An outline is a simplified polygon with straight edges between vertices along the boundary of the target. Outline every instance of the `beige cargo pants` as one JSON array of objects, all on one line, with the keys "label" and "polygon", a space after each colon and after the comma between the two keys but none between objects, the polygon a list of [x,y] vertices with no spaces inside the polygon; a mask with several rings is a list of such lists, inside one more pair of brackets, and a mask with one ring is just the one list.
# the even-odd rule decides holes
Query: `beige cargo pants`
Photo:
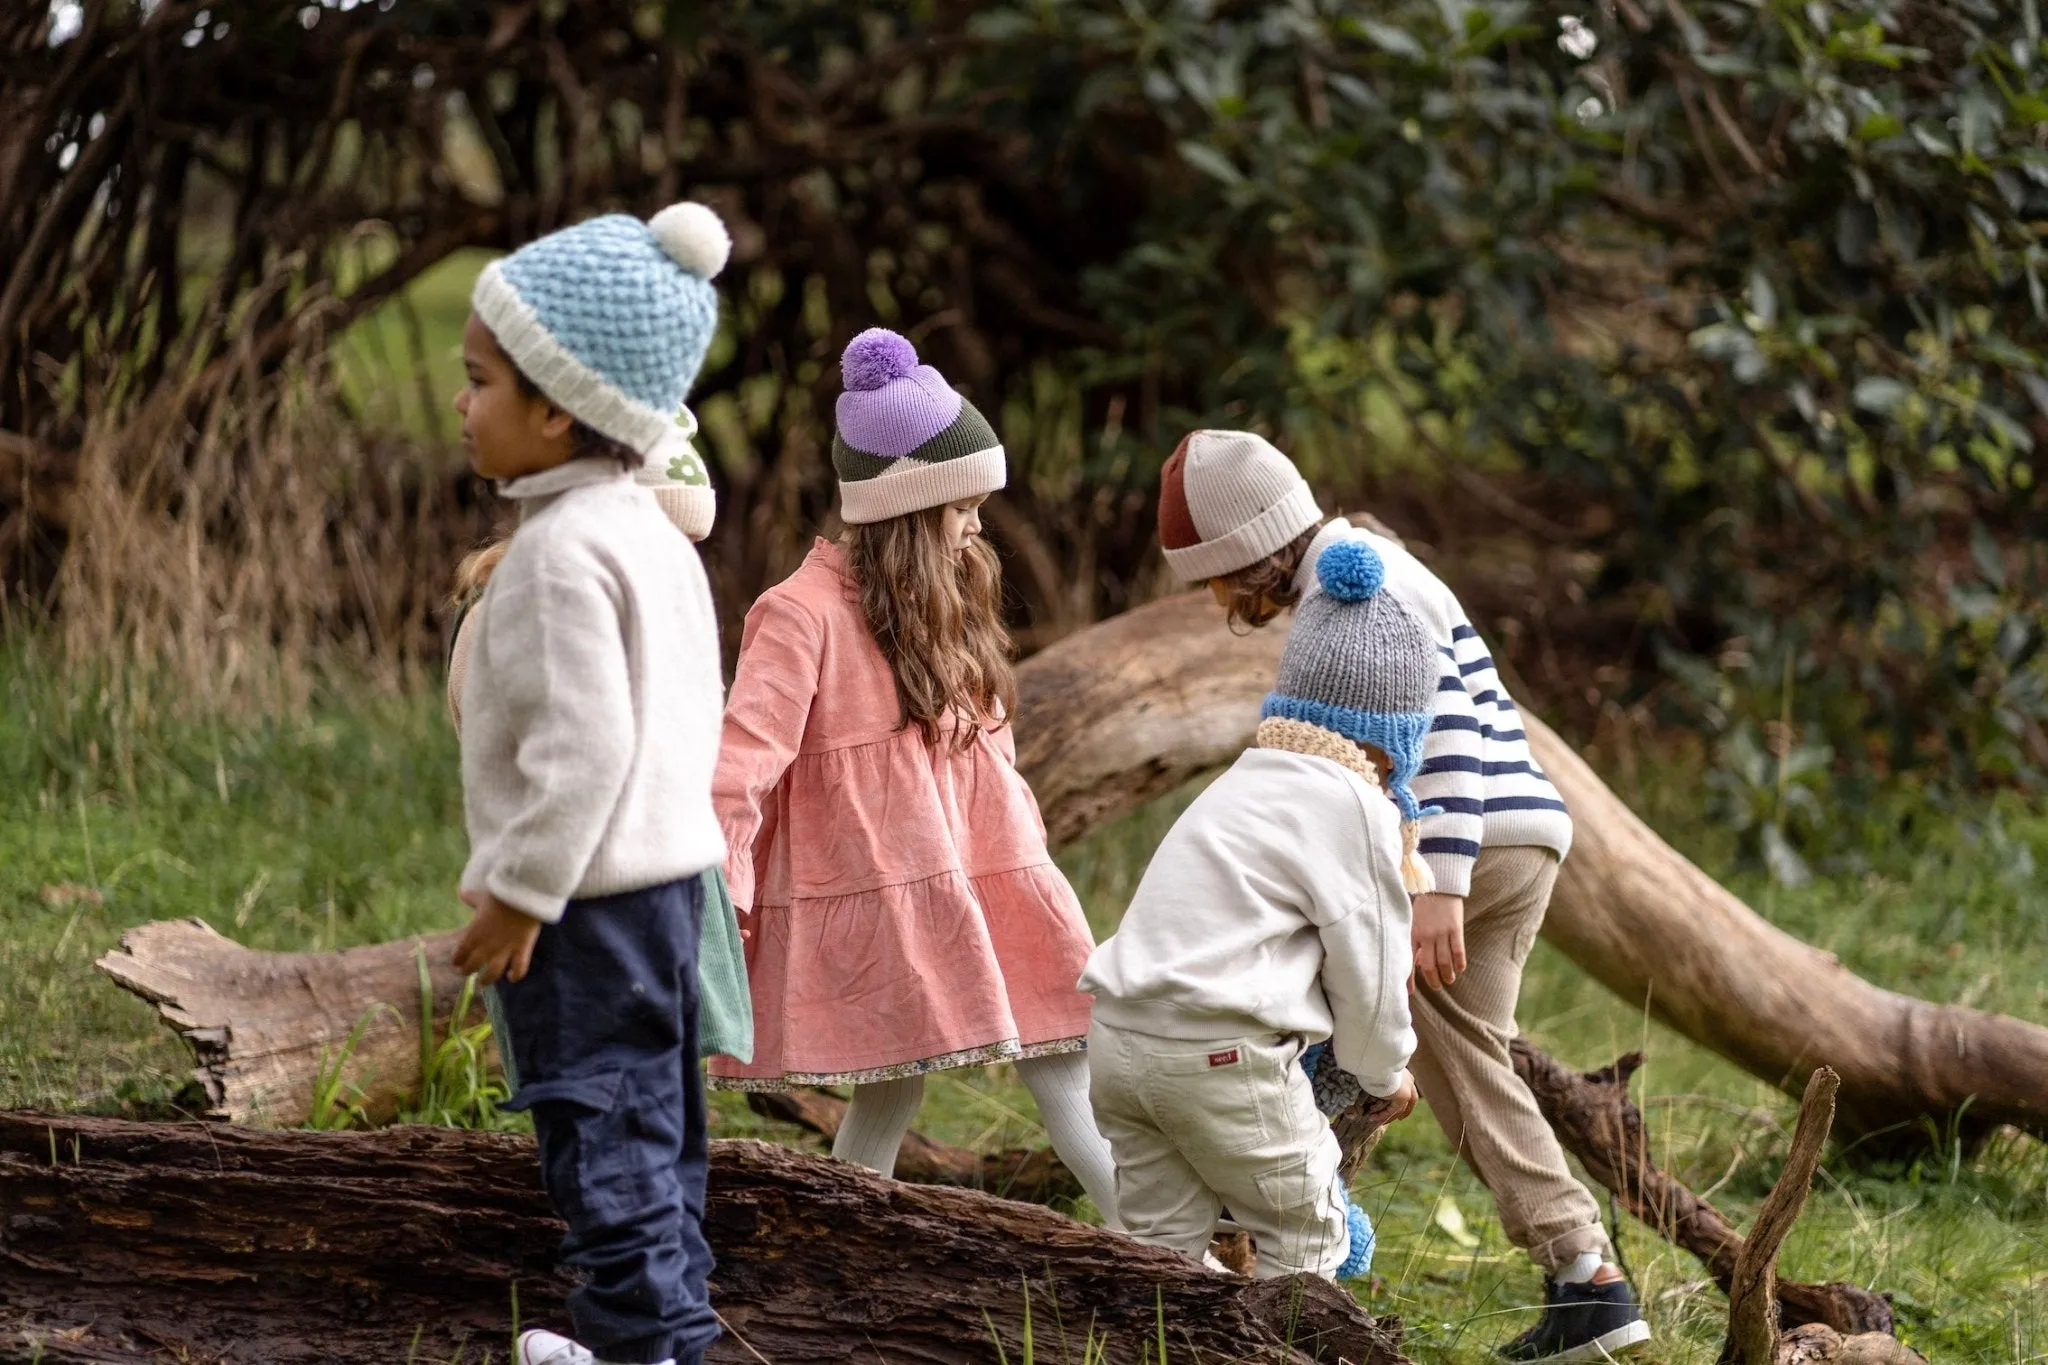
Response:
[{"label": "beige cargo pants", "polygon": [[1513,1067],[1508,1045],[1518,1033],[1515,1012],[1524,965],[1543,919],[1560,866],[1554,853],[1541,847],[1483,847],[1475,866],[1464,919],[1468,970],[1448,987],[1435,991],[1417,977],[1410,1004],[1419,1045],[1410,1067],[1420,1093],[1449,1141],[1493,1195],[1506,1236],[1549,1273],[1570,1265],[1582,1252],[1593,1251],[1610,1260],[1612,1251],[1594,1197],[1572,1175],[1560,1145]]},{"label": "beige cargo pants", "polygon": [[1117,1205],[1125,1232],[1199,1261],[1211,1243],[1222,1207],[1256,1240],[1258,1277],[1275,1277],[1304,1271],[1329,1276],[1345,1261],[1350,1241],[1338,1179],[1339,1145],[1326,1119],[1318,1112],[1306,1074],[1297,1063],[1303,1047],[1297,1038],[1270,1036],[1189,1042],[1128,1031],[1096,1020],[1089,1035],[1090,1095],[1097,1124],[1115,1159]]}]

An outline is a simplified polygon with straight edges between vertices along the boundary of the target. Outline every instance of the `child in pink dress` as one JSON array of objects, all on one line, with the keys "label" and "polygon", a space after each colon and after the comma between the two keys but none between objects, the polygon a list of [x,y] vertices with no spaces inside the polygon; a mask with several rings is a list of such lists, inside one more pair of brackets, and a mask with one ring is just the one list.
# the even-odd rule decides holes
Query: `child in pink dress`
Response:
[{"label": "child in pink dress", "polygon": [[1011,1060],[1036,1100],[1055,1150],[1114,1226],[1112,1162],[1090,1112],[1085,1048],[1091,1001],[1074,986],[1094,944],[1073,891],[1051,860],[1035,798],[1014,767],[1010,641],[1000,619],[1000,565],[979,534],[978,506],[1005,483],[1004,453],[989,423],[896,333],[870,328],[846,347],[833,453],[848,530],[838,543],[820,540],[793,576],[762,595],[749,613],[722,734],[713,798],[728,844],[727,878],[745,927],[756,1033],[754,1061],[713,1060],[712,1085],[745,1091],[852,1084],[853,1098],[833,1153],[888,1175],[933,1071]]}]

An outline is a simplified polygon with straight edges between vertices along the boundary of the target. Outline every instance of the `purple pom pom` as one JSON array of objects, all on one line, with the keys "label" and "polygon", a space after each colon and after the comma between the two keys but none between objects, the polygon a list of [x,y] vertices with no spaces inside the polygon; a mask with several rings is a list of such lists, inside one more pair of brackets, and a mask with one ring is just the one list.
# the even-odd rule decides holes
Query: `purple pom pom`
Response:
[{"label": "purple pom pom", "polygon": [[918,364],[917,354],[911,343],[901,335],[884,328],[869,328],[850,341],[843,353],[841,362],[844,387],[850,391],[873,391],[910,373]]}]

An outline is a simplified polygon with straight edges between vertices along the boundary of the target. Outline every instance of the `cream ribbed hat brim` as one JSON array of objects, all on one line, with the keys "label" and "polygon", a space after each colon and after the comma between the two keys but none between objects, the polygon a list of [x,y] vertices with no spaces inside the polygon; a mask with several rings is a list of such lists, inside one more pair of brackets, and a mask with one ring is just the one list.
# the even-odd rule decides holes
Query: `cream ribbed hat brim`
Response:
[{"label": "cream ribbed hat brim", "polygon": [[1308,528],[1321,524],[1322,514],[1307,483],[1301,481],[1281,498],[1256,516],[1219,537],[1179,549],[1162,549],[1169,567],[1183,582],[1196,583],[1237,572],[1284,548]]}]

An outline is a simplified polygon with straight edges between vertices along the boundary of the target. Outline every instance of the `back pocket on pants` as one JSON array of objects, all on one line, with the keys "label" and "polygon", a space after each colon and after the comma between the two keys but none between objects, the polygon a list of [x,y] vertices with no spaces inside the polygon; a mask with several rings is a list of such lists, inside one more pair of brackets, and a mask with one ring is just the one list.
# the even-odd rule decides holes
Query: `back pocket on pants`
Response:
[{"label": "back pocket on pants", "polygon": [[1223,1156],[1252,1152],[1269,1143],[1275,1125],[1266,1111],[1271,1105],[1284,1102],[1284,1094],[1271,1087],[1257,1050],[1242,1041],[1160,1052],[1138,1062],[1150,1074],[1145,1087],[1161,1131],[1185,1152],[1204,1151]]}]

